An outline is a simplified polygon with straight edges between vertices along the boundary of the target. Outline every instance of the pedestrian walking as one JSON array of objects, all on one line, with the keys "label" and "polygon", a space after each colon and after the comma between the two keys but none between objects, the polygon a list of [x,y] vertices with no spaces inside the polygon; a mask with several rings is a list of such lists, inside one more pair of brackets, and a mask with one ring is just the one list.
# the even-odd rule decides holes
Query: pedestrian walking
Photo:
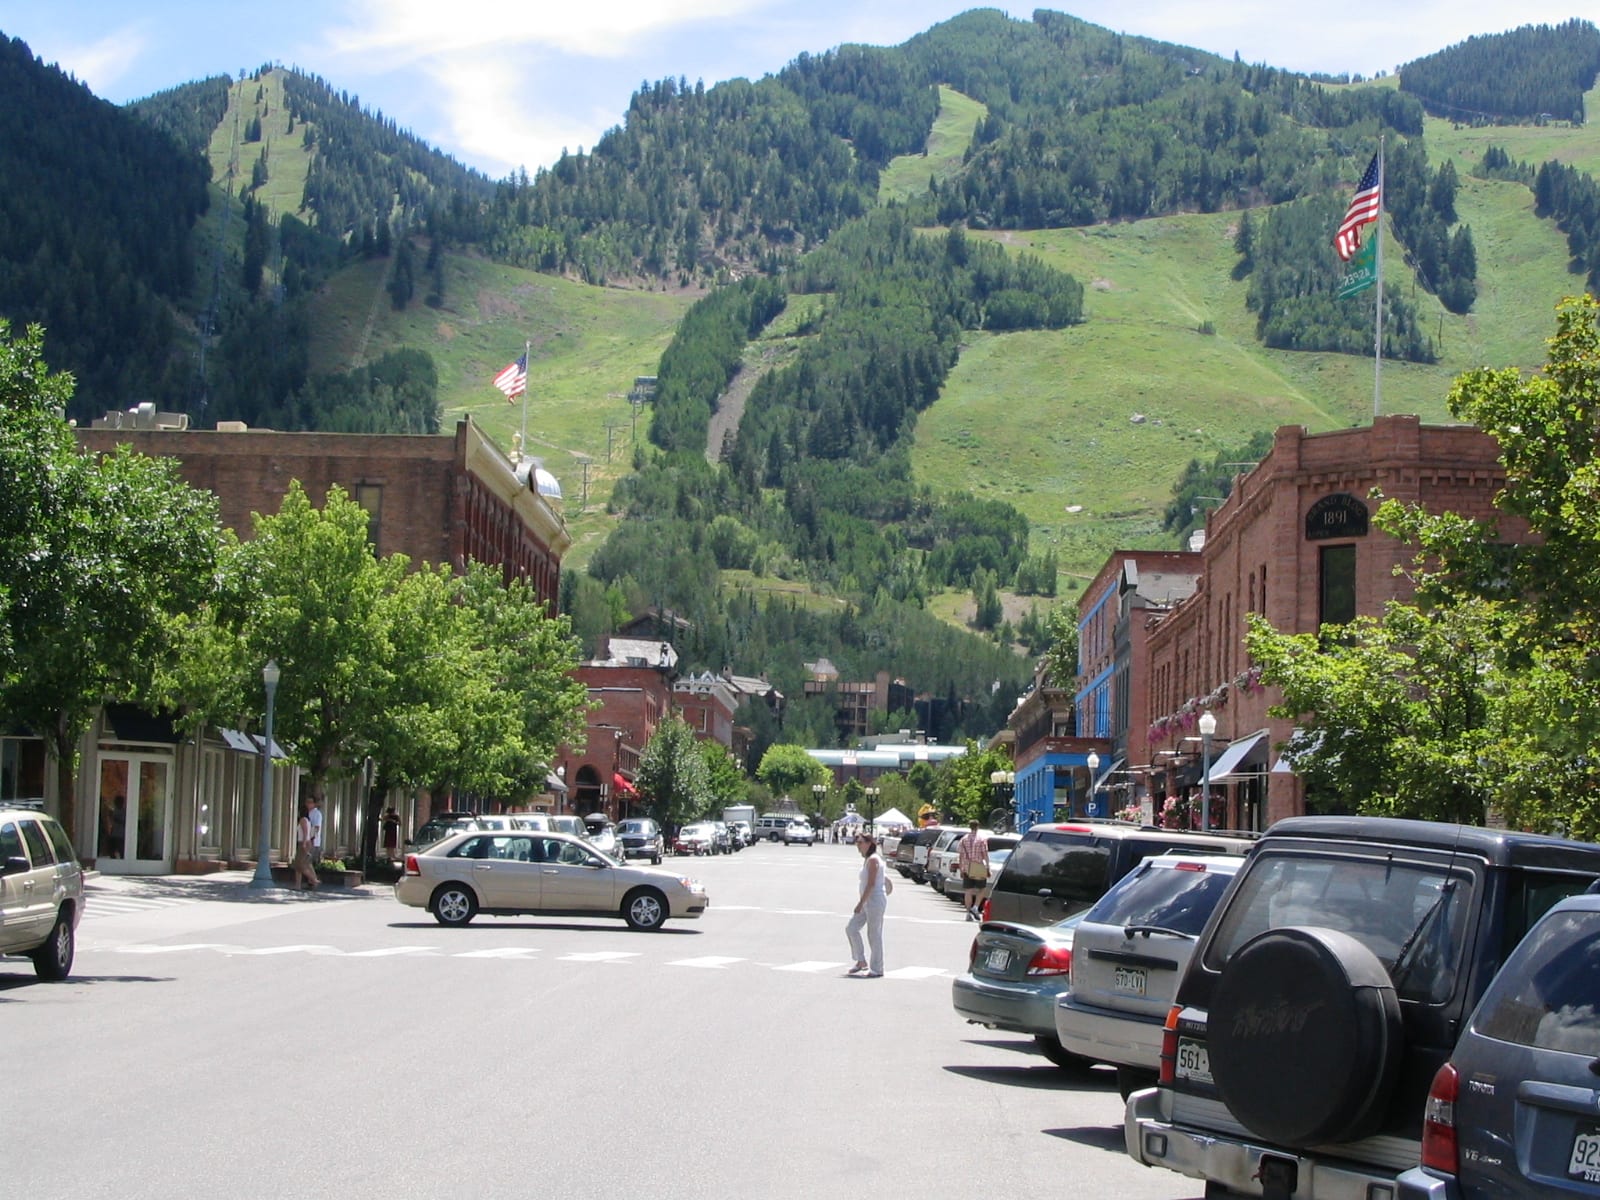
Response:
[{"label": "pedestrian walking", "polygon": [[315,890],[318,882],[312,851],[313,827],[309,815],[315,809],[314,801],[309,801],[297,822],[296,839],[296,851],[293,862],[296,890]]},{"label": "pedestrian walking", "polygon": [[319,865],[322,860],[323,846],[323,815],[321,811],[319,798],[314,795],[309,798],[309,810],[308,817],[311,827],[311,836],[310,849],[313,867]]},{"label": "pedestrian walking", "polygon": [[[887,877],[884,862],[877,852],[876,840],[869,834],[860,834],[855,841],[864,861],[858,877],[859,896],[852,915],[846,926],[846,934],[854,960],[848,975],[872,978],[882,977],[884,968],[882,933],[888,893],[893,888]],[[864,928],[870,955],[864,950],[862,936]]]},{"label": "pedestrian walking", "polygon": [[392,862],[398,855],[400,838],[401,818],[392,805],[385,809],[381,818],[382,845],[385,859]]},{"label": "pedestrian walking", "polygon": [[958,842],[958,868],[962,880],[963,898],[967,921],[981,920],[977,904],[989,877],[988,842],[980,833],[979,821],[974,819],[969,822],[969,832]]}]

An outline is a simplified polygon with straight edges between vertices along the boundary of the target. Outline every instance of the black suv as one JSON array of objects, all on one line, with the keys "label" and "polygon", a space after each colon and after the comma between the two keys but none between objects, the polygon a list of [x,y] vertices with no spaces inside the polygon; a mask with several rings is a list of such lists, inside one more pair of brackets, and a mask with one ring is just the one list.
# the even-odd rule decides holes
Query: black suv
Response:
[{"label": "black suv", "polygon": [[1173,851],[1203,854],[1243,853],[1253,842],[1254,835],[1212,833],[1148,827],[1122,823],[1080,821],[1034,825],[1016,844],[992,887],[986,919],[1036,926],[1047,926],[1090,907],[1141,861]]},{"label": "black suv", "polygon": [[1303,817],[1279,821],[1260,841],[1200,936],[1165,1027],[1158,1086],[1133,1093],[1125,1117],[1126,1149],[1134,1159],[1208,1181],[1207,1196],[1241,1194],[1282,1200],[1340,1200],[1395,1196],[1396,1177],[1419,1161],[1422,1120],[1430,1083],[1451,1052],[1465,1019],[1508,954],[1543,913],[1561,898],[1584,892],[1600,874],[1600,846],[1516,832],[1384,818]]}]

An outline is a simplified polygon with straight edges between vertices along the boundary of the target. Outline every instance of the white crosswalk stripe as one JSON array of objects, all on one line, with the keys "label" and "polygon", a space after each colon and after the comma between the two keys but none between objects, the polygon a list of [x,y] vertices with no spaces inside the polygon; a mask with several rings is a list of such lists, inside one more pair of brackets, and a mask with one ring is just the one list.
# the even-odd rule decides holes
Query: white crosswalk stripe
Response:
[{"label": "white crosswalk stripe", "polygon": [[773,966],[773,970],[807,973],[819,973],[845,969],[848,964],[842,961],[806,961],[796,963]]},{"label": "white crosswalk stripe", "polygon": [[712,956],[705,956],[695,958],[675,960],[666,965],[712,969],[723,969],[733,964],[745,961],[744,959],[736,957]]},{"label": "white crosswalk stripe", "polygon": [[560,956],[560,961],[575,962],[619,962],[638,957],[638,953],[632,952],[599,951],[597,952],[574,953]]}]

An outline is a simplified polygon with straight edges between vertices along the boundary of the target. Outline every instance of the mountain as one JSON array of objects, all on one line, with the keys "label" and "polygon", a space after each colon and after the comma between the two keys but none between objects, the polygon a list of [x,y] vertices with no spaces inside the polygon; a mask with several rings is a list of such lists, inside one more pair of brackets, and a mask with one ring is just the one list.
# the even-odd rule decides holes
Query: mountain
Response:
[{"label": "mountain", "polygon": [[[98,293],[62,222],[43,261],[0,223],[0,316],[44,319],[51,360],[80,374],[79,416],[149,398],[209,422],[224,415],[281,428],[424,428],[467,411],[508,444],[519,426],[564,482],[575,535],[565,603],[587,635],[650,603],[694,616],[693,662],[753,671],[825,653],[854,678],[885,668],[975,714],[1008,702],[1026,671],[1003,647],[1041,644],[1042,614],[1118,545],[1175,544],[1263,431],[1289,421],[1324,428],[1361,421],[1372,410],[1371,299],[1336,301],[1330,231],[1381,134],[1387,149],[1385,409],[1442,418],[1450,377],[1471,364],[1537,365],[1555,299],[1600,266],[1593,186],[1600,141],[1570,119],[1488,127],[1432,117],[1454,77],[1494,69],[1507,97],[1527,93],[1541,66],[1524,32],[1471,41],[1471,55],[1377,81],[1322,81],[1109,31],[1044,10],[1025,22],[978,10],[895,46],[803,54],[778,75],[705,88],[668,80],[642,87],[614,131],[546,171],[492,183],[439,155],[326,82],[275,67],[186,85],[117,111],[13,45],[0,96],[17,135],[0,140],[12,210],[32,221],[82,172],[100,170],[103,192],[81,217],[100,260],[127,264],[128,310],[168,324],[120,338]],[[527,418],[486,385],[528,339],[533,347]],[[1561,78],[1582,88],[1591,25],[1569,27]],[[179,189],[152,220],[126,198],[152,173]],[[75,120],[107,124],[94,167],[59,131]],[[986,642],[946,642],[927,616],[986,627]],[[659,376],[654,404],[629,403],[639,375]]]}]

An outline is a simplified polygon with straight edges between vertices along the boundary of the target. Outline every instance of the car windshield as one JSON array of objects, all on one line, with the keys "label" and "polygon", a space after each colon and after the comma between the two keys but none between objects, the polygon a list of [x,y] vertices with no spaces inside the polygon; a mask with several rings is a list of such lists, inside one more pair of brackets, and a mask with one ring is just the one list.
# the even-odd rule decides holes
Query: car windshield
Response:
[{"label": "car windshield", "polygon": [[624,821],[617,827],[619,832],[626,834],[643,834],[648,832],[645,822],[639,821]]},{"label": "car windshield", "polygon": [[1443,864],[1395,862],[1392,858],[1349,858],[1263,852],[1245,873],[1205,955],[1205,966],[1216,971],[1245,942],[1265,930],[1290,926],[1317,926],[1346,932],[1368,947],[1394,976],[1397,994],[1404,999],[1440,1004],[1452,994],[1462,954],[1467,914],[1473,910],[1473,878],[1463,871],[1451,875]]},{"label": "car windshield", "polygon": [[1086,918],[1089,923],[1156,929],[1196,937],[1232,879],[1232,874],[1203,869],[1170,868],[1147,865],[1119,883],[1090,909]]}]

